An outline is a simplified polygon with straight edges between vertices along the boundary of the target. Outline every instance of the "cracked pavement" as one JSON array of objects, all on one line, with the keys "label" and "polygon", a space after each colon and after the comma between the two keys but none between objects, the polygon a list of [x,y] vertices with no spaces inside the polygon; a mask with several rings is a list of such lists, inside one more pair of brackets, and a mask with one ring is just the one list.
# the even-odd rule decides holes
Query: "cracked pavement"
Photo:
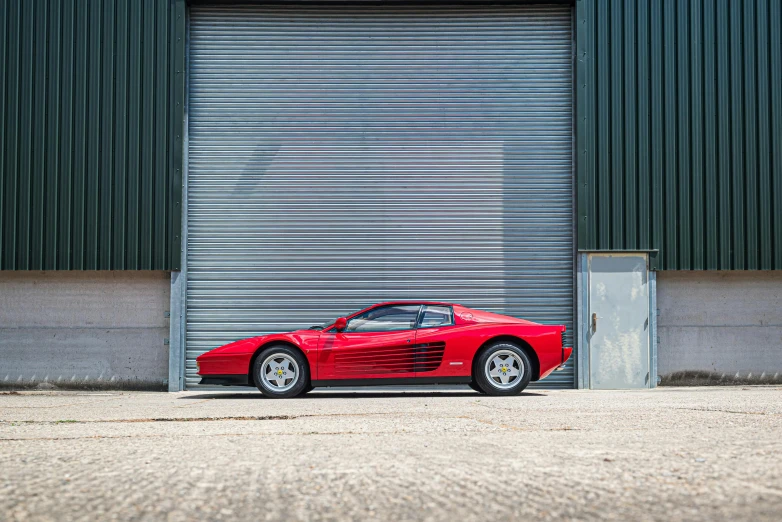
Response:
[{"label": "cracked pavement", "polygon": [[782,386],[761,387],[667,388],[638,391],[531,391],[519,397],[485,397],[466,389],[420,388],[413,391],[317,391],[297,400],[270,400],[253,391],[161,393],[113,392],[0,392],[0,520],[413,520],[561,519],[572,520],[780,520],[782,504]]}]

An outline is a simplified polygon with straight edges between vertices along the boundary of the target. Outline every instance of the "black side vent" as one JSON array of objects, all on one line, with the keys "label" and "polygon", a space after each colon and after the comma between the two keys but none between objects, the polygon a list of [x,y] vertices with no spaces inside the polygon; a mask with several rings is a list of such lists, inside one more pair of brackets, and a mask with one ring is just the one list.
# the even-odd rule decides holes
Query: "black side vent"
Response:
[{"label": "black side vent", "polygon": [[445,346],[445,342],[432,342],[412,345],[408,344],[370,348],[360,352],[346,353],[340,353],[335,356],[335,370],[338,375],[342,376],[383,373],[404,373],[433,371],[439,368],[443,358]]},{"label": "black side vent", "polygon": [[416,346],[415,353],[415,371],[420,372],[433,371],[439,368],[444,354],[445,344],[444,342],[433,342],[431,343],[423,343]]},{"label": "black side vent", "polygon": [[566,346],[566,333],[567,332],[563,331],[561,333],[561,343],[563,347]]}]

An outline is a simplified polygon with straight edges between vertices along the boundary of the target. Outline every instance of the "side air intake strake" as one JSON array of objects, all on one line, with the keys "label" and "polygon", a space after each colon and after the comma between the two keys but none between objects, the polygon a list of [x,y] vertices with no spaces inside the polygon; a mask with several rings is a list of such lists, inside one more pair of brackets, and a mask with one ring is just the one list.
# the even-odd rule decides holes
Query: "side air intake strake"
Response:
[{"label": "side air intake strake", "polygon": [[401,345],[366,349],[356,353],[340,353],[335,356],[335,374],[342,376],[351,376],[381,373],[405,373],[434,371],[441,365],[445,347],[445,342],[434,342],[414,345]]}]

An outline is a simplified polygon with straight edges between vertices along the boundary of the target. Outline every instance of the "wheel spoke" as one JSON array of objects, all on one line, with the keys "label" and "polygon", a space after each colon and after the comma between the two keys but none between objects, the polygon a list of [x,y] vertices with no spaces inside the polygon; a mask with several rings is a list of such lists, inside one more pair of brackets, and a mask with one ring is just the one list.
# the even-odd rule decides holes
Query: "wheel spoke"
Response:
[{"label": "wheel spoke", "polygon": [[278,387],[284,387],[285,385],[286,378],[284,376],[280,376],[275,379],[276,383]]},{"label": "wheel spoke", "polygon": [[506,374],[501,374],[500,377],[502,384],[508,384],[508,375]]}]

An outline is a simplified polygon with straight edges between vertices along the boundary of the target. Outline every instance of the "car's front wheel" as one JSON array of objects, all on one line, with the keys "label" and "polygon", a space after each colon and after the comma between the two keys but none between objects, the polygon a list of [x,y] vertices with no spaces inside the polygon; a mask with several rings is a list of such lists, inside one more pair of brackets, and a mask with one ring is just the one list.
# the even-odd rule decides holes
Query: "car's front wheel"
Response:
[{"label": "car's front wheel", "polygon": [[255,360],[253,367],[253,375],[255,384],[264,395],[271,398],[288,398],[297,396],[305,392],[310,383],[310,376],[308,364],[305,357],[300,351],[285,345],[270,346],[262,351]]},{"label": "car's front wheel", "polygon": [[485,394],[503,396],[511,395],[518,395],[526,388],[530,381],[532,372],[532,366],[529,358],[523,350],[513,343],[501,341],[493,344],[479,354],[475,361],[473,369],[473,379]]},{"label": "car's front wheel", "polygon": [[482,394],[484,393],[483,389],[478,386],[476,382],[473,381],[468,384],[470,388],[477,392]]}]

